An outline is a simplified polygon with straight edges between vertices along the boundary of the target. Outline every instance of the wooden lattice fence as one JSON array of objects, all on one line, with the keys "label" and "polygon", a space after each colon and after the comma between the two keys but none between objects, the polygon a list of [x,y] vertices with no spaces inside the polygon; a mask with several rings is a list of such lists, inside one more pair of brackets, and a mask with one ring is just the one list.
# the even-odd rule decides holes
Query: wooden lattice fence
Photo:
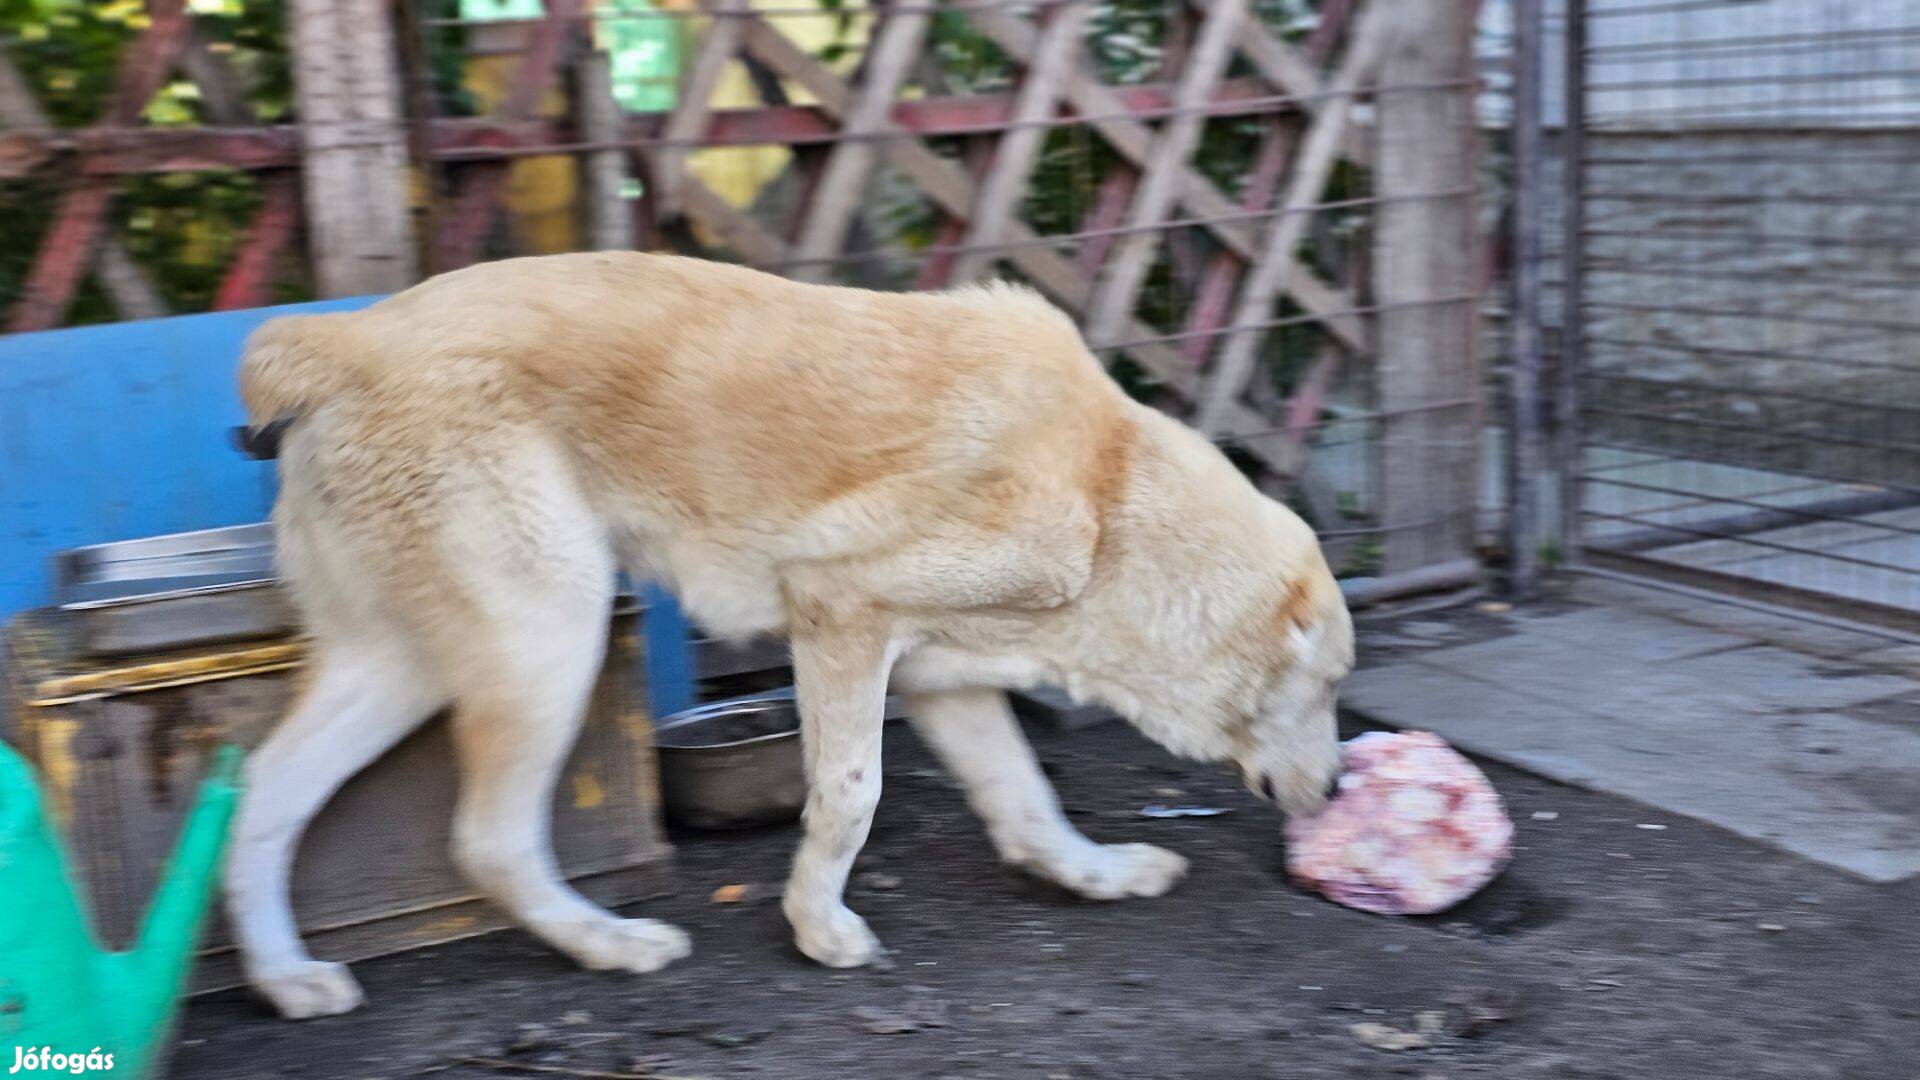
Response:
[{"label": "wooden lattice fence", "polygon": [[[115,92],[93,126],[51,128],[24,78],[0,58],[0,179],[58,176],[62,189],[7,322],[12,331],[57,326],[90,273],[127,318],[161,314],[155,293],[108,224],[114,194],[133,175],[236,168],[260,177],[259,208],[218,287],[215,307],[263,304],[297,244],[321,296],[384,291],[498,253],[504,190],[513,161],[567,155],[578,163],[579,247],[687,247],[810,281],[846,280],[877,258],[912,268],[897,285],[932,289],[999,274],[1025,280],[1079,319],[1093,348],[1132,369],[1143,394],[1239,449],[1270,477],[1289,484],[1354,571],[1440,582],[1469,574],[1480,423],[1474,333],[1481,261],[1471,222],[1475,159],[1469,38],[1474,0],[1321,0],[1305,33],[1274,26],[1253,0],[1168,0],[1159,67],[1131,84],[1107,79],[1086,46],[1095,0],[901,0],[839,11],[867,28],[857,64],[830,61],[783,31],[783,20],[821,14],[803,1],[708,0],[654,11],[690,30],[671,109],[629,113],[613,103],[606,56],[590,47],[596,19],[636,17],[579,0],[546,0],[543,19],[474,28],[519,57],[505,90],[483,116],[436,115],[421,31],[464,22],[423,16],[414,0],[286,0],[298,124],[257,124],[180,0],[149,0],[147,26],[122,53]],[[744,203],[703,181],[692,160],[714,147],[791,147],[789,197]],[[1078,222],[1035,224],[1029,207],[1036,169],[1069,131],[1101,172],[1086,177]],[[1010,76],[998,90],[960,94],[940,84],[929,40],[959,29],[999,53]],[[881,177],[921,202],[937,223],[927,237],[876,244],[863,221]],[[142,106],[175,74],[196,84],[207,124],[141,128]],[[1316,477],[1313,451],[1333,424],[1365,430],[1349,479]],[[1225,178],[1199,167],[1196,151],[1226,123],[1254,132],[1242,167]],[[714,89],[742,65],[764,91],[759,105],[718,108]],[[542,106],[564,89],[564,111]]]}]

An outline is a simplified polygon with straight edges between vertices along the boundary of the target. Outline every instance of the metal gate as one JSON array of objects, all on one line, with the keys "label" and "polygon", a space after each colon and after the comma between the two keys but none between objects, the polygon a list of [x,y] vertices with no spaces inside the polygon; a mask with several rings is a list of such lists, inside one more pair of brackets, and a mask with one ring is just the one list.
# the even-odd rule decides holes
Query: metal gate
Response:
[{"label": "metal gate", "polygon": [[1564,34],[1564,78],[1542,78],[1540,204],[1561,209],[1556,251],[1542,257],[1542,278],[1560,280],[1558,371],[1545,367],[1540,381],[1556,393],[1564,534],[1573,557],[1593,568],[1910,629],[1920,625],[1920,183],[1920,0],[1569,0],[1534,42]]}]

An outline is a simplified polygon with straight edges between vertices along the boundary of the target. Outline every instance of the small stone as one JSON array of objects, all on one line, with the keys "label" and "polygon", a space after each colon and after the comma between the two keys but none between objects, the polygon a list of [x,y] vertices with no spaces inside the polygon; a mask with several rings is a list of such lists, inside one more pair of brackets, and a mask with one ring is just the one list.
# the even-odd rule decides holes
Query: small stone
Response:
[{"label": "small stone", "polygon": [[1547,811],[1536,811],[1531,814],[1532,820],[1547,821],[1551,821],[1556,820],[1560,816],[1557,812]]},{"label": "small stone", "polygon": [[647,1029],[648,1034],[657,1038],[667,1038],[692,1034],[700,1029],[700,1025],[693,1021],[667,1021],[654,1024]]},{"label": "small stone", "polygon": [[1403,943],[1390,943],[1382,946],[1380,951],[1387,954],[1396,954],[1403,953],[1407,950],[1408,946]]},{"label": "small stone", "polygon": [[1449,1000],[1448,1004],[1455,1012],[1454,1033],[1462,1038],[1473,1039],[1489,1031],[1493,1026],[1506,1022],[1513,1011],[1513,999],[1505,994],[1485,990],[1469,993]]},{"label": "small stone", "polygon": [[1664,831],[1669,827],[1663,824],[1645,823],[1640,823],[1636,825],[1636,829],[1651,831]]},{"label": "small stone", "polygon": [[1513,605],[1507,602],[1497,601],[1486,601],[1477,605],[1477,610],[1483,613],[1494,614],[1499,614],[1511,611]]},{"label": "small stone", "polygon": [[1153,795],[1160,798],[1177,798],[1182,797],[1185,793],[1182,789],[1173,787],[1159,787],[1152,790]]},{"label": "small stone", "polygon": [[508,1054],[524,1054],[533,1052],[544,1047],[551,1041],[552,1033],[549,1028],[538,1024],[522,1024],[515,1039],[507,1045],[506,1050]]},{"label": "small stone", "polygon": [[1363,1022],[1350,1025],[1348,1031],[1360,1042],[1375,1049],[1387,1052],[1397,1052],[1424,1048],[1432,1044],[1427,1036],[1414,1032],[1408,1032],[1379,1022]]},{"label": "small stone", "polygon": [[920,1026],[904,1014],[869,1006],[862,1006],[853,1010],[853,1015],[860,1030],[873,1034],[903,1034],[918,1031]]},{"label": "small stone", "polygon": [[763,1038],[769,1032],[761,1030],[759,1031],[717,1031],[700,1036],[704,1041],[713,1046],[726,1049],[736,1049]]},{"label": "small stone", "polygon": [[1804,905],[1819,905],[1823,902],[1820,897],[1807,895],[1796,898],[1796,903]]},{"label": "small stone", "polygon": [[580,1010],[573,1010],[564,1014],[561,1019],[562,1024],[573,1026],[585,1025],[593,1021],[590,1013]]},{"label": "small stone", "polygon": [[947,1002],[924,997],[909,1001],[902,1014],[910,1021],[922,1028],[941,1028],[949,1025],[948,1013],[949,1007]]},{"label": "small stone", "polygon": [[861,875],[858,881],[861,887],[875,891],[891,891],[899,888],[902,883],[902,878],[893,874],[877,872],[870,872]]},{"label": "small stone", "polygon": [[1786,926],[1776,923],[1764,922],[1757,924],[1757,929],[1763,932],[1782,932],[1786,930]]},{"label": "small stone", "polygon": [[726,884],[715,889],[711,896],[711,902],[719,904],[730,904],[737,903],[745,899],[749,887],[745,884]]}]

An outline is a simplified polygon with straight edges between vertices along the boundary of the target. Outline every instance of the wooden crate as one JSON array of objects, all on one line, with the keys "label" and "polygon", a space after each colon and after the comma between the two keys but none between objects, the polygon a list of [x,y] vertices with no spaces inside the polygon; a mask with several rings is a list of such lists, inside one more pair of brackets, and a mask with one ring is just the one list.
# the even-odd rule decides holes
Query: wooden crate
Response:
[{"label": "wooden crate", "polygon": [[[103,942],[119,948],[131,937],[214,748],[229,740],[251,748],[271,731],[303,676],[304,643],[298,639],[256,641],[105,661],[82,660],[60,611],[26,612],[7,627],[0,643],[0,667],[11,715],[7,738],[36,766]],[[312,823],[297,854],[292,883],[296,916],[311,951],[324,959],[355,960],[472,936],[508,925],[501,914],[476,896],[453,866],[448,850],[456,782],[452,749],[444,718],[436,718],[345,786]],[[563,871],[585,895],[608,905],[659,894],[668,882],[670,850],[662,831],[637,611],[630,604],[614,613],[608,656],[582,735],[555,795],[553,840]],[[239,984],[238,965],[223,918],[214,919],[194,981],[195,992]]]}]

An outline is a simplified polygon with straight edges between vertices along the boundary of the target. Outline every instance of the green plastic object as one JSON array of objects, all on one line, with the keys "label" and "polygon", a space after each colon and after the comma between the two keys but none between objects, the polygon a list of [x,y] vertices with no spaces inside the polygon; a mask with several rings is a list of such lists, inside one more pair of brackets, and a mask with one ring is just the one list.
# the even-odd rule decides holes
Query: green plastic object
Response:
[{"label": "green plastic object", "polygon": [[218,870],[237,796],[238,747],[221,748],[148,910],[134,948],[124,952],[103,952],[95,942],[30,769],[13,751],[0,744],[0,1076],[33,1054],[38,1067],[13,1073],[9,1080],[73,1074],[150,1079],[164,1066],[165,1051]]}]

